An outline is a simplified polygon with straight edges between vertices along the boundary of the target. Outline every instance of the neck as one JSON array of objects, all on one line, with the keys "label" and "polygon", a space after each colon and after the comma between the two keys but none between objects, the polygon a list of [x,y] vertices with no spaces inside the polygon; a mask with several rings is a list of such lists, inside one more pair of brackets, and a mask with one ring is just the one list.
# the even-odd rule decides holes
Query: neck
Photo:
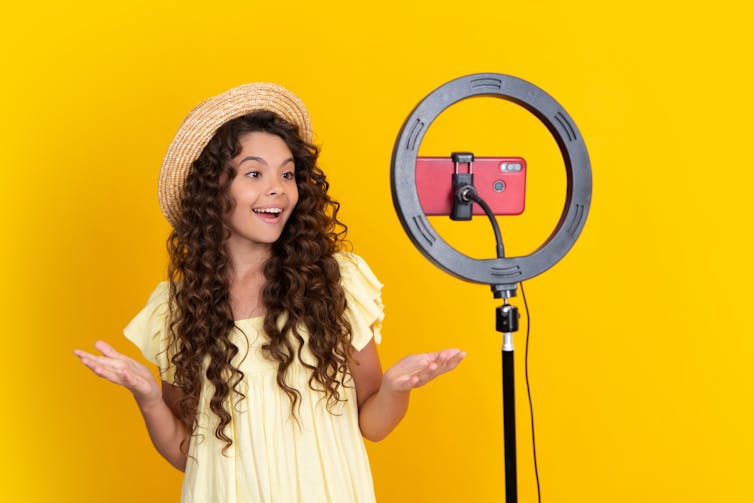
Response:
[{"label": "neck", "polygon": [[263,274],[264,267],[271,254],[271,245],[262,245],[246,246],[237,244],[231,239],[227,244],[230,261],[230,278],[232,282],[253,276],[258,276]]}]

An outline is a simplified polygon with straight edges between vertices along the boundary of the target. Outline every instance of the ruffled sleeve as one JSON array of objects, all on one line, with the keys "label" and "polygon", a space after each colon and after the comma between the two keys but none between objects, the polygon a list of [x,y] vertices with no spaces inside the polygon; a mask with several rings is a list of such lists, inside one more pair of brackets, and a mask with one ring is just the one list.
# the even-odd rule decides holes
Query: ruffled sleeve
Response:
[{"label": "ruffled sleeve", "polygon": [[168,339],[167,323],[169,314],[169,283],[165,281],[158,284],[148,300],[146,305],[124,329],[124,335],[141,350],[145,358],[159,367],[161,377],[165,382],[173,383],[175,370],[167,353]]},{"label": "ruffled sleeve", "polygon": [[376,343],[381,343],[381,328],[384,315],[381,294],[382,285],[367,264],[360,256],[346,252],[339,252],[335,256],[340,266],[341,282],[345,291],[347,304],[346,313],[352,327],[352,345],[357,350],[363,349],[373,337]]}]

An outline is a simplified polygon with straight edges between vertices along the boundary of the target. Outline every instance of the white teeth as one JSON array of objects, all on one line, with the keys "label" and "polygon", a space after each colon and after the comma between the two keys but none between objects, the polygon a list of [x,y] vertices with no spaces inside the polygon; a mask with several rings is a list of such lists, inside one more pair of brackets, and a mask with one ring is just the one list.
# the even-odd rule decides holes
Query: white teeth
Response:
[{"label": "white teeth", "polygon": [[256,208],[258,209],[253,209],[253,212],[257,213],[261,213],[278,214],[282,212],[282,208]]}]

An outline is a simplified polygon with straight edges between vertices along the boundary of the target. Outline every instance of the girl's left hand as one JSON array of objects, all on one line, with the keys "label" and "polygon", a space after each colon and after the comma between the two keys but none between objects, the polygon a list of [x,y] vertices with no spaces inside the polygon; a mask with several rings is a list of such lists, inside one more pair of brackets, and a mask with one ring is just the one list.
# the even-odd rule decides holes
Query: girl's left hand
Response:
[{"label": "girl's left hand", "polygon": [[399,361],[384,373],[382,385],[387,387],[391,391],[407,391],[422,386],[438,376],[454,369],[467,354],[459,349],[446,349],[438,352],[410,355]]}]

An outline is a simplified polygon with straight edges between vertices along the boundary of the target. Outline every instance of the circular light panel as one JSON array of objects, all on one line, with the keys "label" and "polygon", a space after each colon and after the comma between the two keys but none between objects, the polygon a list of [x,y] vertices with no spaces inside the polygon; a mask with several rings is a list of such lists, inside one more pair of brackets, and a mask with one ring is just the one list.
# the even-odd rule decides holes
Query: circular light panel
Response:
[{"label": "circular light panel", "polygon": [[[423,99],[411,113],[403,125],[394,146],[391,167],[391,186],[393,202],[401,224],[413,243],[425,257],[437,266],[452,275],[468,281],[493,285],[512,285],[540,274],[551,267],[563,257],[574,244],[584,226],[590,205],[592,186],[590,162],[584,142],[576,125],[567,113],[550,95],[527,81],[508,75],[492,73],[481,73],[461,77],[442,85]],[[495,97],[518,104],[534,115],[546,126],[559,146],[566,170],[566,198],[562,214],[554,230],[539,248],[529,255],[509,258],[475,259],[459,252],[446,243],[434,230],[423,211],[419,201],[415,175],[416,158],[423,138],[430,125],[445,109],[462,100],[478,96]]]}]

